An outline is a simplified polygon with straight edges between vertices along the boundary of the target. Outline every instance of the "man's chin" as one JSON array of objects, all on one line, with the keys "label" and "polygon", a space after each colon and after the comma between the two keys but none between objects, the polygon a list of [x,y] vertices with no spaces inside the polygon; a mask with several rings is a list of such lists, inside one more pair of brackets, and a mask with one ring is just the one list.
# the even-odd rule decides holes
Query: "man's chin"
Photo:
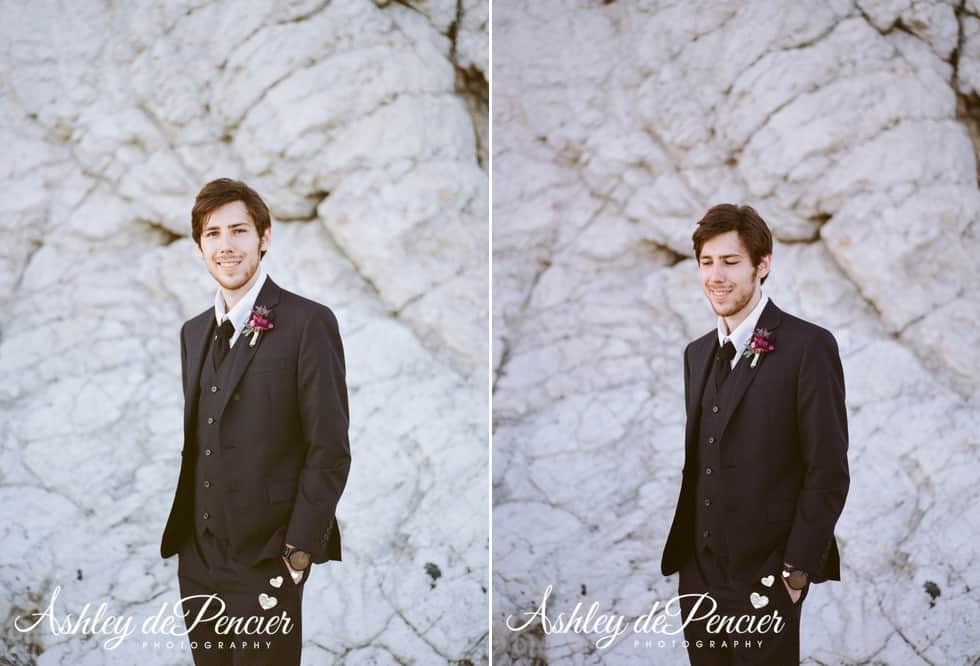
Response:
[{"label": "man's chin", "polygon": [[731,307],[719,308],[714,302],[709,299],[709,304],[711,307],[714,314],[720,317],[724,317],[731,316],[733,312]]},{"label": "man's chin", "polygon": [[239,289],[245,285],[248,281],[248,277],[238,277],[234,278],[218,273],[211,272],[211,277],[218,283],[221,288],[230,291],[234,291]]}]

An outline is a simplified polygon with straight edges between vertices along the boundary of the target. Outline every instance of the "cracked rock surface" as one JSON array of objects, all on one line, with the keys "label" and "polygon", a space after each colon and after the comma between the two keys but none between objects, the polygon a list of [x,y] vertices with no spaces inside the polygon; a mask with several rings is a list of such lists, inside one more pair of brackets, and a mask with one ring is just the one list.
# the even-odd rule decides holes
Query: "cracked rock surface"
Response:
[{"label": "cracked rock surface", "polygon": [[801,647],[805,664],[973,664],[980,644],[980,550],[974,537],[980,527],[978,389],[980,385],[980,306],[976,292],[980,199],[977,182],[980,9],[974,2],[794,2],[688,3],[525,1],[494,6],[494,140],[494,393],[494,650],[503,664],[687,664],[684,648],[635,646],[631,639],[597,651],[590,636],[508,632],[505,618],[536,609],[548,584],[554,586],[548,610],[569,613],[578,602],[634,618],[676,594],[677,578],[661,576],[658,565],[680,485],[684,422],[682,353],[686,343],[712,329],[715,321],[701,291],[689,238],[696,222],[712,204],[729,201],[754,204],[773,229],[777,241],[766,291],[780,307],[831,329],[839,342],[846,376],[850,432],[851,491],[838,528],[844,582],[815,585],[805,605]]},{"label": "cracked rock surface", "polygon": [[486,404],[487,237],[488,179],[481,155],[487,133],[487,3],[374,3],[358,0],[322,2],[4,3],[0,63],[0,135],[4,146],[0,225],[6,240],[0,253],[0,459],[0,613],[4,656],[19,664],[188,663],[186,649],[147,648],[137,633],[110,654],[99,637],[53,636],[49,630],[17,634],[10,620],[47,604],[55,586],[62,586],[58,610],[78,614],[87,603],[142,620],[179,599],[175,559],[159,559],[159,541],[176,482],[182,436],[178,327],[212,303],[214,289],[189,238],[192,199],[204,182],[219,176],[241,177],[265,197],[273,213],[273,244],[264,265],[279,285],[329,305],[338,316],[346,350],[351,409],[352,472],[337,513],[344,535],[344,562],[314,567],[305,593],[304,659],[309,664],[487,663]]}]

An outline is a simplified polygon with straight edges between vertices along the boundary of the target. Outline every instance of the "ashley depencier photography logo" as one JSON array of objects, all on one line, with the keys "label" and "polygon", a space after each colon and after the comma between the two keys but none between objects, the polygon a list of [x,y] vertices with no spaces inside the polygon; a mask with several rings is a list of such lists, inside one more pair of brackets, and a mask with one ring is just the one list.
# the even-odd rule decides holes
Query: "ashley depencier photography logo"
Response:
[{"label": "ashley depencier photography logo", "polygon": [[[535,610],[522,613],[517,618],[512,614],[507,616],[505,624],[510,631],[519,632],[539,626],[545,635],[573,633],[590,636],[596,648],[602,650],[609,648],[626,634],[634,634],[634,647],[687,647],[686,642],[678,640],[652,639],[652,635],[671,637],[680,635],[689,624],[704,621],[707,632],[719,635],[719,647],[738,647],[731,635],[744,635],[742,646],[762,646],[761,636],[779,634],[787,624],[777,609],[765,614],[751,614],[727,615],[718,612],[718,603],[709,593],[676,595],[665,603],[655,600],[650,610],[634,618],[626,615],[602,612],[600,602],[593,602],[586,609],[583,602],[577,602],[570,612],[549,613],[548,604],[553,588],[550,584],[545,590],[541,602]],[[685,613],[683,607],[689,604],[689,610]]]},{"label": "ashley depencier photography logo", "polygon": [[[140,632],[145,636],[185,638],[198,626],[207,623],[214,623],[214,633],[228,637],[227,644],[215,646],[220,649],[231,647],[243,649],[260,649],[269,645],[263,642],[262,637],[294,632],[296,624],[283,609],[279,614],[239,616],[225,615],[226,603],[215,594],[184,598],[173,603],[162,603],[157,613],[144,619],[139,625]],[[22,633],[47,629],[53,636],[70,635],[95,635],[106,636],[102,646],[107,650],[113,650],[137,631],[137,619],[130,615],[113,615],[104,601],[93,612],[91,603],[86,603],[76,615],[66,611],[60,615],[56,606],[62,587],[57,585],[53,590],[48,605],[42,610],[16,617],[13,622],[15,629]],[[187,643],[164,640],[144,640],[143,647],[186,647]],[[193,617],[185,617],[183,602],[194,598],[202,599],[202,605]],[[275,606],[268,601],[274,598],[262,592],[258,602],[266,611]]]}]

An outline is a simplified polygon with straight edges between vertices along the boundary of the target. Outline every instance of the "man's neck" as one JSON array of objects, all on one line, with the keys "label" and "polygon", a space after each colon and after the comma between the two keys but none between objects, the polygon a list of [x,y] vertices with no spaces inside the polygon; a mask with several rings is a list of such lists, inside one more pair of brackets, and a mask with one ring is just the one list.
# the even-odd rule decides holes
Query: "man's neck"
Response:
[{"label": "man's neck", "polygon": [[260,276],[261,271],[258,267],[255,272],[248,282],[237,289],[233,290],[229,290],[222,287],[220,288],[225,306],[225,314],[231,311],[252,287]]},{"label": "man's neck", "polygon": [[734,330],[740,325],[759,303],[762,295],[761,289],[757,288],[749,302],[740,310],[734,314],[728,317],[723,317],[728,335],[731,335]]}]

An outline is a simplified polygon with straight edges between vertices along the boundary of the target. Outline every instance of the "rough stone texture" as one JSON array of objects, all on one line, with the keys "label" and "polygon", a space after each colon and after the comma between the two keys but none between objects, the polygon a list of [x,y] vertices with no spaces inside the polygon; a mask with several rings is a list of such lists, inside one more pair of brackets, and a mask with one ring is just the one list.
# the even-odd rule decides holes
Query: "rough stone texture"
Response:
[{"label": "rough stone texture", "polygon": [[635,647],[631,640],[598,652],[586,636],[507,632],[504,618],[536,608],[547,585],[554,585],[549,609],[569,613],[579,600],[633,618],[675,595],[677,580],[660,575],[659,561],[680,483],[683,437],[682,350],[715,324],[698,282],[689,239],[696,221],[714,202],[752,202],[778,237],[767,291],[779,306],[831,329],[840,344],[847,382],[852,474],[851,494],[837,530],[842,549],[844,583],[815,586],[804,609],[803,655],[807,664],[967,664],[980,655],[980,551],[974,537],[980,525],[977,393],[980,386],[980,304],[976,295],[978,243],[977,147],[980,26],[976,2],[800,2],[681,3],[526,1],[499,2],[494,9],[494,340],[494,647],[500,664],[687,664],[683,648]]},{"label": "rough stone texture", "polygon": [[[333,307],[345,341],[352,416],[353,470],[338,512],[345,543],[344,562],[315,567],[306,590],[304,628],[307,664],[487,663],[486,407],[487,403],[487,170],[480,164],[481,137],[486,137],[486,2],[405,4],[334,0],[327,2],[1,3],[0,134],[4,148],[0,202],[0,301],[6,313],[0,326],[0,576],[3,655],[19,664],[188,663],[185,651],[145,648],[138,633],[110,655],[97,638],[55,637],[47,630],[18,635],[10,619],[47,603],[54,585],[63,586],[58,608],[78,614],[86,602],[141,620],[178,599],[175,559],[159,559],[159,540],[175,486],[181,442],[178,326],[212,302],[214,288],[188,238],[190,205],[203,182],[224,175],[243,178],[268,198],[274,216],[273,246],[265,261],[276,282]],[[469,72],[469,88],[458,85],[459,71]]]}]

